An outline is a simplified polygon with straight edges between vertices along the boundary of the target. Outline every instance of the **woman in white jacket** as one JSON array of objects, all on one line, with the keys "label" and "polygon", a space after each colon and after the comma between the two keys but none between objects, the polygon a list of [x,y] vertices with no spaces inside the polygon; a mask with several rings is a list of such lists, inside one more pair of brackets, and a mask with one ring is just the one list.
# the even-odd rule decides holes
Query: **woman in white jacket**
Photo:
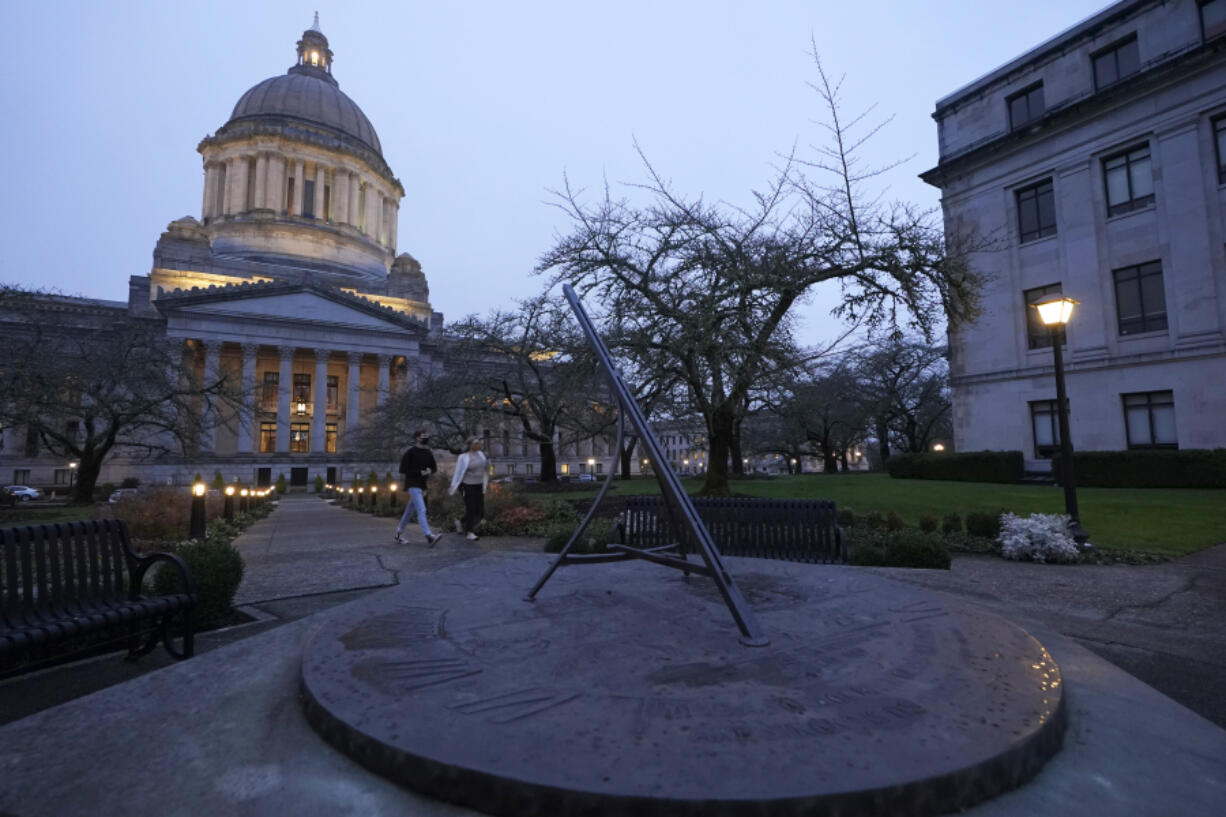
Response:
[{"label": "woman in white jacket", "polygon": [[481,440],[474,437],[467,441],[469,450],[459,455],[448,494],[454,495],[459,489],[464,497],[466,511],[463,522],[467,540],[477,540],[476,528],[484,516],[484,493],[488,486],[488,462],[481,450]]}]

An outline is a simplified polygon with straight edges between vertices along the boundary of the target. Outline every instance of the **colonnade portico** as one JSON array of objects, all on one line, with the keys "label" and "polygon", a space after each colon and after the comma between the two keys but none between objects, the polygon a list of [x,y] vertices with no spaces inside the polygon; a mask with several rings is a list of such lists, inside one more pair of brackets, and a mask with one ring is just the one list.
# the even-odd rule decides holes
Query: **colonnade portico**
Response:
[{"label": "colonnade portico", "polygon": [[384,403],[393,385],[393,373],[398,387],[409,383],[405,356],[364,352],[350,349],[249,343],[211,339],[186,341],[185,351],[193,357],[194,367],[207,384],[214,382],[223,374],[231,375],[238,401],[228,409],[216,402],[203,406],[205,424],[199,441],[201,454],[230,455],[274,455],[352,453],[352,441],[365,413]]}]

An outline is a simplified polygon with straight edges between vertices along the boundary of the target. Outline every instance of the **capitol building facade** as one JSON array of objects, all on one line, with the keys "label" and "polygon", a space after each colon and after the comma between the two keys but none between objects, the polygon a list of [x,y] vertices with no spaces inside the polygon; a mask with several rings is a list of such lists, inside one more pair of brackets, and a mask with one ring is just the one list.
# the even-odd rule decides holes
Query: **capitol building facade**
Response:
[{"label": "capitol building facade", "polygon": [[[395,390],[407,388],[442,365],[438,346],[444,317],[430,308],[428,284],[419,263],[407,253],[397,254],[397,216],[404,189],[385,160],[376,131],[360,108],[342,91],[332,73],[333,54],[317,20],[296,44],[296,61],[287,73],[259,82],[240,97],[228,121],[198,144],[204,167],[201,216],[175,219],[157,241],[150,273],[130,277],[127,302],[56,296],[44,298],[48,315],[99,321],[152,317],[164,322],[167,343],[181,344],[188,367],[207,384],[224,372],[237,382],[240,405],[210,420],[193,450],[150,458],[117,449],[104,466],[100,483],[136,476],[144,483],[185,484],[196,474],[267,485],[283,474],[292,485],[307,485],[318,477],[333,483],[392,469],[401,452],[389,450],[373,461],[358,454],[358,429]],[[70,481],[69,466],[34,446],[23,428],[3,428],[0,480],[53,486]]]}]

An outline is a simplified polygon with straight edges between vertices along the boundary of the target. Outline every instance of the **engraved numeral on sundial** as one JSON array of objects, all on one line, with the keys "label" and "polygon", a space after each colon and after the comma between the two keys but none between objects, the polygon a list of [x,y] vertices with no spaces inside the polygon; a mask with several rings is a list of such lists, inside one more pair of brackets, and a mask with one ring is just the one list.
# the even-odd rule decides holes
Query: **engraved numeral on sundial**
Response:
[{"label": "engraved numeral on sundial", "polygon": [[528,688],[470,701],[448,707],[463,714],[472,715],[492,712],[497,713],[487,719],[495,723],[503,724],[534,715],[579,697],[579,693],[566,693],[540,688]]},{"label": "engraved numeral on sundial", "polygon": [[403,684],[405,689],[414,690],[448,682],[480,673],[482,670],[461,659],[443,658],[445,659],[418,659],[388,662],[381,670],[387,678]]}]

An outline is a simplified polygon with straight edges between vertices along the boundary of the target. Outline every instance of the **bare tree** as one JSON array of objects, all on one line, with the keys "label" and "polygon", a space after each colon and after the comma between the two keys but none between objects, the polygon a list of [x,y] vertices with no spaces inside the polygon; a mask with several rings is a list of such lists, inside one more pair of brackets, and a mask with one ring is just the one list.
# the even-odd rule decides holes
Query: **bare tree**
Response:
[{"label": "bare tree", "polygon": [[942,316],[955,323],[973,311],[978,285],[960,258],[946,255],[940,228],[930,216],[903,206],[884,207],[860,190],[871,172],[860,172],[856,153],[868,136],[857,133],[862,117],[843,123],[837,84],[831,84],[815,54],[818,82],[813,84],[828,114],[829,143],[820,149],[818,160],[805,164],[786,156],[771,182],[744,208],[677,193],[641,153],[648,181],[635,187],[651,202],[642,207],[614,198],[606,184],[602,199],[590,206],[567,179],[555,202],[569,216],[573,226],[541,259],[537,270],[597,296],[606,311],[624,316],[644,349],[666,358],[706,423],[710,449],[705,494],[727,494],[728,463],[739,422],[747,410],[753,384],[774,368],[795,364],[790,351],[791,310],[818,282],[839,281],[844,295],[834,314],[875,327],[910,325],[930,335]]},{"label": "bare tree", "polygon": [[888,460],[892,448],[896,443],[909,452],[924,452],[935,437],[949,436],[951,407],[945,347],[929,344],[918,338],[891,338],[868,347],[859,354],[857,365],[860,392],[866,402],[881,452],[882,461]]},{"label": "bare tree", "polygon": [[57,457],[78,462],[73,498],[77,502],[90,502],[104,461],[117,450],[135,456],[190,452],[207,426],[233,411],[239,403],[235,380],[224,370],[212,382],[202,382],[190,360],[184,360],[183,346],[167,339],[163,320],[131,317],[113,309],[90,306],[87,301],[10,289],[0,293],[0,316],[4,325],[6,359],[0,374],[0,419],[5,425],[22,426],[36,436],[39,444]]}]

